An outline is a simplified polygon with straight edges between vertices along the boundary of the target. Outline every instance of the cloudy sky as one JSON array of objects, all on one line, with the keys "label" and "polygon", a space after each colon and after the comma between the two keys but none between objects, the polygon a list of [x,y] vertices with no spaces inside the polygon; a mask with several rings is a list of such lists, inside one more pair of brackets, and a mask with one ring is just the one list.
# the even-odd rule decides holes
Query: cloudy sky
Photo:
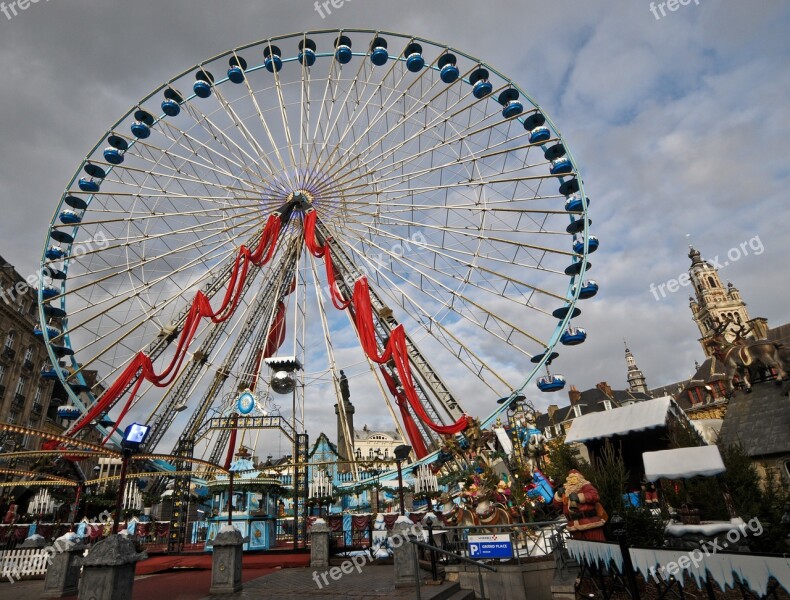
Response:
[{"label": "cloudy sky", "polygon": [[[433,39],[472,53],[512,78],[547,110],[564,134],[581,169],[592,206],[593,231],[601,240],[601,249],[592,257],[593,275],[603,289],[599,300],[586,306],[584,324],[591,336],[561,368],[569,381],[583,390],[604,379],[617,388],[626,386],[622,339],[626,337],[651,387],[687,378],[702,354],[688,307],[689,287],[657,299],[650,290],[687,270],[689,242],[723,263],[729,250],[745,242],[747,250],[720,273],[740,288],[752,316],[765,316],[773,326],[789,321],[785,223],[790,153],[790,77],[789,4],[776,0],[754,3],[695,0],[657,19],[646,0],[521,2],[448,0],[413,1],[347,0],[323,19],[310,0],[220,1],[202,0],[42,0],[9,19],[0,13],[0,107],[0,131],[3,220],[0,253],[25,275],[34,271],[52,213],[80,161],[113,122],[141,97],[189,65],[244,43],[306,29],[357,27],[397,31]],[[363,420],[384,425],[386,413],[372,405]],[[567,402],[564,391],[551,401]]]}]

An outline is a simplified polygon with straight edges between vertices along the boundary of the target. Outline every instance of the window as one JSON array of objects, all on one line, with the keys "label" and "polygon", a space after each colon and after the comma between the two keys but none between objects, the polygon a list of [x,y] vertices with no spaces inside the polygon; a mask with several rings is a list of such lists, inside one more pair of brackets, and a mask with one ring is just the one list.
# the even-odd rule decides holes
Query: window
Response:
[{"label": "window", "polygon": [[24,360],[27,361],[31,361],[32,363],[33,354],[33,350],[32,346],[31,346],[27,348],[24,356]]},{"label": "window", "polygon": [[36,388],[35,394],[34,397],[34,404],[36,404],[40,406],[41,402],[42,394],[42,388],[41,384],[38,384]]},{"label": "window", "polygon": [[715,288],[716,286],[716,284],[714,278],[711,276],[708,277],[708,282],[711,288]]},{"label": "window", "polygon": [[16,337],[16,333],[14,331],[10,331],[7,336],[6,339],[5,344],[5,348],[9,349],[13,349],[15,342]]},{"label": "window", "polygon": [[605,401],[604,399],[604,406],[605,410],[612,410],[612,404],[611,400],[606,399]]},{"label": "window", "polygon": [[579,405],[574,405],[573,408],[574,413],[575,417],[579,417],[582,415],[581,408]]},{"label": "window", "polygon": [[8,416],[7,420],[9,424],[16,424],[18,419],[18,413],[14,412],[10,412]]},{"label": "window", "polygon": [[20,377],[17,384],[16,389],[16,394],[20,395],[24,395],[27,381],[27,379],[23,377]]},{"label": "window", "polygon": [[3,382],[5,377],[5,366],[1,364],[0,365],[0,384],[1,386]]}]

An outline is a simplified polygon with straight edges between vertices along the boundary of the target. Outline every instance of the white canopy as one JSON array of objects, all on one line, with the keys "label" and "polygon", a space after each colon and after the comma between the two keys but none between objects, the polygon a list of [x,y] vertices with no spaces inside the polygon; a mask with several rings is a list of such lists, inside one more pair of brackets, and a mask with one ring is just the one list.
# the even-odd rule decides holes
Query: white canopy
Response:
[{"label": "white canopy", "polygon": [[705,476],[712,476],[722,473],[726,470],[718,448],[714,445],[684,448],[642,453],[647,480],[653,482],[661,478],[674,479],[684,479],[700,475]]},{"label": "white canopy", "polygon": [[661,398],[637,402],[626,406],[580,416],[574,419],[565,439],[566,443],[587,441],[597,439],[607,438],[617,435],[623,435],[627,433],[660,427],[666,425],[667,415],[673,398],[667,396]]}]

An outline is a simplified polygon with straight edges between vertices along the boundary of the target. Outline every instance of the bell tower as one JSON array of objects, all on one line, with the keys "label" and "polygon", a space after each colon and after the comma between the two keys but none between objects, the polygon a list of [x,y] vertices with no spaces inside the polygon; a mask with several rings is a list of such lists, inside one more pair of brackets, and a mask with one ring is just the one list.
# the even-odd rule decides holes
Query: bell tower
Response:
[{"label": "bell tower", "polygon": [[702,258],[699,251],[690,246],[689,257],[691,261],[689,276],[696,296],[689,298],[692,316],[700,331],[701,336],[699,340],[706,355],[710,356],[713,350],[704,343],[712,334],[716,323],[730,323],[724,333],[730,339],[734,339],[736,331],[749,331],[746,337],[761,339],[767,335],[767,321],[762,318],[750,319],[747,309],[738,289],[729,282],[726,287],[722,283],[717,270],[711,263]]},{"label": "bell tower", "polygon": [[630,391],[634,393],[642,393],[649,394],[646,383],[646,379],[643,373],[638,367],[634,357],[624,339],[625,349],[625,354],[627,366],[627,379]]}]

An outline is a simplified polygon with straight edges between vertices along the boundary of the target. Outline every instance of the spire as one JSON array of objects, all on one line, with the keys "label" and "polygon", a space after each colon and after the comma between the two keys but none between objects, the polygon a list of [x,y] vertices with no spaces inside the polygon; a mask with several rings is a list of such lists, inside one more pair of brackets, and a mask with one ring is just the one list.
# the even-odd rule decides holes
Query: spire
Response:
[{"label": "spire", "polygon": [[648,393],[648,389],[646,383],[646,379],[643,373],[637,366],[635,359],[628,346],[626,341],[624,339],[625,351],[625,355],[627,367],[627,379],[631,393]]}]

